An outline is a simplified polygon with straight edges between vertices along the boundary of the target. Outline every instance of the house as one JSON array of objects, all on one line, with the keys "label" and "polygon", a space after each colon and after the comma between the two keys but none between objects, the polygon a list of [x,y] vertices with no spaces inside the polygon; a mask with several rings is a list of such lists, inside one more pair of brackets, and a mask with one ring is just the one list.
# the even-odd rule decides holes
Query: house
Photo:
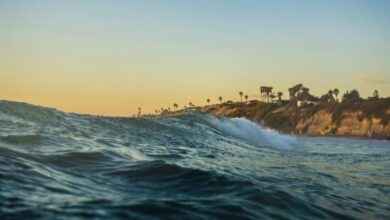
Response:
[{"label": "house", "polygon": [[283,104],[281,100],[273,100],[272,103],[273,105],[280,106]]},{"label": "house", "polygon": [[186,112],[195,112],[199,111],[199,108],[197,107],[188,107],[190,108],[186,108],[185,111]]},{"label": "house", "polygon": [[317,105],[320,103],[316,101],[299,100],[298,100],[296,106],[299,107],[303,107]]},{"label": "house", "polygon": [[258,101],[256,100],[250,100],[252,101],[247,101],[243,103],[245,107],[246,106],[249,107],[253,107],[257,105],[258,103]]},{"label": "house", "polygon": [[299,107],[304,107],[309,105],[307,101],[303,100],[297,100],[296,102],[296,106]]},{"label": "house", "polygon": [[301,84],[298,84],[288,89],[289,90],[290,100],[291,105],[299,107],[315,104],[314,102],[316,102],[316,97],[315,97],[309,93],[310,89],[305,87]]},{"label": "house", "polygon": [[230,105],[234,105],[234,102],[229,100],[230,101],[225,102],[225,104]]}]

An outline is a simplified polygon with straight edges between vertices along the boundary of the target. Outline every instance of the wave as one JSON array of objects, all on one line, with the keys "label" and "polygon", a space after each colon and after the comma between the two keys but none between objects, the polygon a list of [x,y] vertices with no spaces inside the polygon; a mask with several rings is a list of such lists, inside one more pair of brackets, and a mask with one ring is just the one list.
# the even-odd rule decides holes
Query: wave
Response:
[{"label": "wave", "polygon": [[59,121],[63,121],[66,114],[53,108],[49,108],[33,105],[27,103],[17,102],[6,101],[2,100],[4,101],[0,101],[0,112],[4,114],[0,118],[7,118],[4,116],[9,116],[9,119],[13,119],[18,118],[19,120],[23,120],[29,122],[38,122],[51,124],[55,123]]},{"label": "wave", "polygon": [[39,144],[43,140],[43,136],[36,134],[26,134],[24,135],[14,135],[0,136],[0,140],[13,144]]},{"label": "wave", "polygon": [[[166,117],[145,117],[135,118],[80,115],[22,103],[0,101],[0,218],[15,219],[26,217],[50,219],[65,218],[85,218],[108,219],[118,218],[147,219],[293,219],[344,219],[368,216],[377,219],[386,219],[388,201],[382,196],[388,194],[389,149],[386,142],[352,142],[348,139],[300,138],[284,135],[243,118],[229,118],[197,113]],[[349,153],[352,148],[361,154]],[[345,153],[335,155],[334,151]]]},{"label": "wave", "polygon": [[222,117],[211,117],[211,124],[220,130],[237,138],[240,138],[250,142],[261,146],[265,146],[277,148],[282,149],[291,149],[297,142],[296,138],[292,136],[287,135],[283,135],[274,130],[267,128],[265,128],[260,125],[248,120],[244,118],[231,118],[233,119]]},{"label": "wave", "polygon": [[[186,136],[194,132],[202,132],[205,134],[216,129],[232,137],[241,139],[253,144],[281,149],[289,149],[296,144],[296,139],[292,136],[284,135],[243,118],[234,118],[218,117],[200,113],[188,114],[172,117],[140,118],[94,117],[96,116],[81,115],[70,113],[64,113],[54,109],[30,105],[25,103],[17,103],[5,101],[0,101],[0,119],[7,120],[15,125],[15,122],[21,123],[24,122],[29,123],[34,122],[35,126],[45,127],[49,126],[57,128],[63,128],[64,132],[75,133],[77,127],[95,130],[97,132],[116,131],[120,133],[125,132],[136,133],[142,136],[145,134],[155,134],[147,137],[159,139],[159,133],[167,131],[178,136]],[[31,138],[31,141],[37,141],[37,137],[30,136],[22,137],[17,138],[21,141],[26,142]],[[15,136],[7,139],[17,141]],[[91,128],[92,123],[95,127]]]}]

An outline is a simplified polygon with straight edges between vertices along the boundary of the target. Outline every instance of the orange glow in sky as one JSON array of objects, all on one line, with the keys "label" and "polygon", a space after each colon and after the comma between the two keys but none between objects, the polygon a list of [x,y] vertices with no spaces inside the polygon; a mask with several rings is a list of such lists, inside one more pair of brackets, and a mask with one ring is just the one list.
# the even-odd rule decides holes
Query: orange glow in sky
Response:
[{"label": "orange glow in sky", "polygon": [[262,85],[273,86],[275,91],[282,91],[287,99],[287,88],[301,82],[319,97],[330,89],[339,88],[341,94],[347,90],[358,89],[363,97],[369,96],[376,88],[381,96],[390,96],[390,25],[389,2],[326,1],[322,2],[302,1],[298,4],[287,1],[229,1],[222,4],[217,1],[143,1],[38,1],[0,1],[0,99],[22,101],[40,105],[58,108],[64,111],[106,115],[130,115],[136,113],[138,107],[142,107],[144,113],[152,113],[156,109],[171,107],[175,102],[182,106],[192,102],[197,105],[204,105],[209,97],[215,103],[220,95],[226,100],[239,100],[238,92],[242,91],[252,99],[258,99],[258,88]]}]

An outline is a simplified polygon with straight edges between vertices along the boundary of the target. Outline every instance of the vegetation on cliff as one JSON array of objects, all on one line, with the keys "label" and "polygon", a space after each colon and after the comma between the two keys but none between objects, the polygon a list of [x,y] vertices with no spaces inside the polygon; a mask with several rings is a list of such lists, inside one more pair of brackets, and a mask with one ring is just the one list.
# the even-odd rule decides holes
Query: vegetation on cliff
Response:
[{"label": "vegetation on cliff", "polygon": [[[310,89],[300,84],[298,84],[288,89],[289,95],[289,100],[282,100],[283,92],[273,93],[273,87],[267,86],[262,86],[259,88],[260,94],[260,100],[247,101],[249,97],[241,91],[238,93],[240,100],[239,102],[226,101],[222,102],[223,98],[218,96],[219,104],[211,104],[210,98],[206,99],[206,105],[202,107],[196,106],[191,102],[189,102],[189,107],[183,106],[183,109],[178,110],[178,104],[174,104],[175,111],[171,112],[169,107],[160,111],[156,110],[156,114],[165,115],[174,115],[189,112],[198,111],[205,112],[216,115],[221,115],[229,117],[244,117],[284,133],[292,134],[315,135],[328,135],[369,137],[386,138],[390,138],[390,97],[386,98],[380,98],[377,90],[374,91],[372,96],[365,99],[362,98],[357,90],[346,91],[339,100],[339,89],[335,88],[318,97],[310,94]],[[243,96],[245,100],[243,103]]]},{"label": "vegetation on cliff", "polygon": [[[255,100],[246,102],[225,103],[204,107],[200,110],[212,114],[230,117],[244,117],[284,133],[294,134],[317,135],[366,136],[389,138],[390,134],[390,128],[389,124],[390,114],[390,98],[376,99],[364,99],[345,100],[341,102],[322,103],[300,107],[293,106],[286,102],[280,105],[273,103],[267,103]],[[352,128],[349,130],[344,127]]]}]

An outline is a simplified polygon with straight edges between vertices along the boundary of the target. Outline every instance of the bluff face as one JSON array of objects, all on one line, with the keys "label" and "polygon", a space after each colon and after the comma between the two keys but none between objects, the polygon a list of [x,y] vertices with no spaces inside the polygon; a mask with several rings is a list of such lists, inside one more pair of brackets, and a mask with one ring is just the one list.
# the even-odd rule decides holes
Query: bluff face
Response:
[{"label": "bluff face", "polygon": [[248,119],[262,124],[266,126],[277,130],[283,133],[313,136],[347,136],[366,137],[390,139],[390,98],[384,98],[373,100],[358,100],[339,103],[335,102],[331,103],[324,103],[316,105],[303,107],[295,107],[287,103],[279,105],[257,101],[240,102],[232,103],[224,103],[203,107],[201,111],[216,115],[221,115],[229,117],[244,117]]}]

